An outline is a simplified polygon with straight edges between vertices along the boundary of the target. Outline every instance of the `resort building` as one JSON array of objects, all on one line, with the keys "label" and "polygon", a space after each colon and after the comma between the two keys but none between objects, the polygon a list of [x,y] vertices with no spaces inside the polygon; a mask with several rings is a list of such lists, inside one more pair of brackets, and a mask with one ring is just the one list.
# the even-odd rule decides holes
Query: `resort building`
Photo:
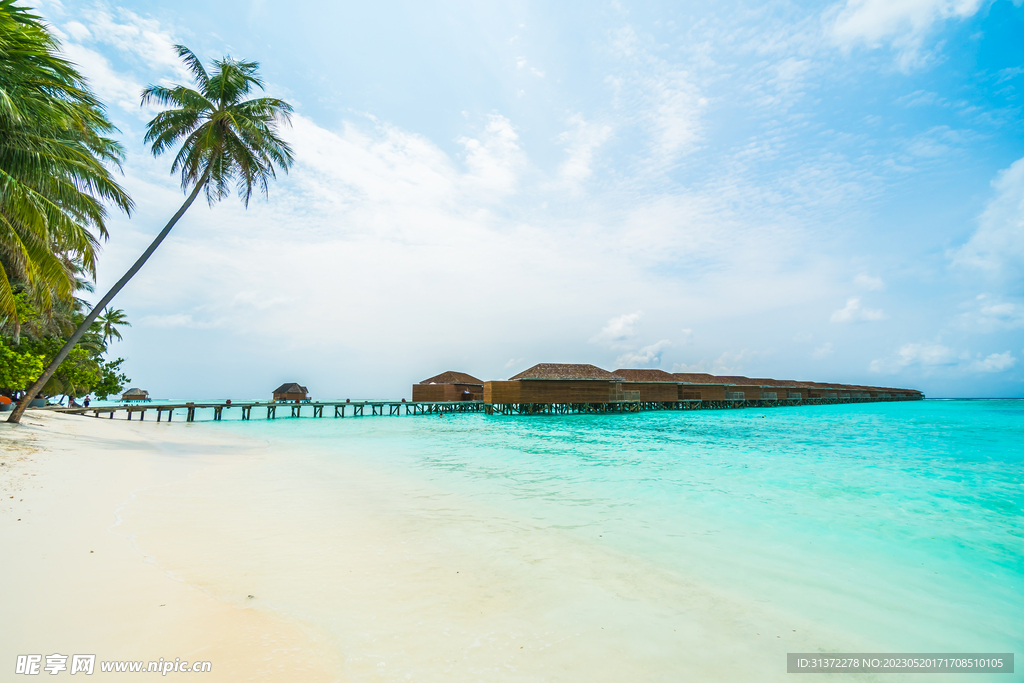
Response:
[{"label": "resort building", "polygon": [[663,402],[680,400],[679,391],[679,383],[670,373],[656,369],[620,369],[613,372],[614,375],[622,378],[621,389],[623,400],[637,400],[645,402]]},{"label": "resort building", "polygon": [[678,400],[686,400],[721,401],[726,399],[725,392],[725,387],[715,376],[704,373],[672,373],[672,377],[679,382],[678,389]]},{"label": "resort building", "polygon": [[424,380],[412,386],[412,401],[428,401],[445,402],[466,400],[483,401],[484,382],[468,374],[454,371],[449,371]]},{"label": "resort building", "polygon": [[148,391],[137,388],[130,388],[122,394],[122,401],[149,401],[150,399]]},{"label": "resort building", "polygon": [[309,401],[308,391],[307,388],[296,383],[284,383],[273,392],[273,401],[300,402]]},{"label": "resort building", "polygon": [[622,391],[621,377],[592,365],[584,364],[558,364],[546,363],[536,365],[514,376],[507,381],[484,382],[484,403],[528,404],[537,403],[601,403],[625,399],[618,398],[616,394]]}]

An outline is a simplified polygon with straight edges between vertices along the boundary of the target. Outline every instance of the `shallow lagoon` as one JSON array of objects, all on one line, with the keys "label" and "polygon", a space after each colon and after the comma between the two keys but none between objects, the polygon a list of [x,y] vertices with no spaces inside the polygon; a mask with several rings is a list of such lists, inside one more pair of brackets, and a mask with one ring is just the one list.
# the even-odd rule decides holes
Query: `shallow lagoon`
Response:
[{"label": "shallow lagoon", "polygon": [[[247,607],[240,593],[257,594],[258,607],[293,617],[333,639],[351,675],[376,680],[426,679],[504,670],[509,678],[565,680],[643,675],[668,680],[686,672],[712,677],[737,675],[784,678],[786,651],[979,652],[1014,651],[1024,638],[1024,401],[929,401],[919,402],[595,416],[517,417],[462,415],[224,421],[209,426],[265,441],[267,450],[256,460],[139,497],[125,519],[135,523],[140,547],[175,576]],[[189,546],[158,524],[171,507],[211,533]],[[748,663],[715,664],[727,656]]]}]

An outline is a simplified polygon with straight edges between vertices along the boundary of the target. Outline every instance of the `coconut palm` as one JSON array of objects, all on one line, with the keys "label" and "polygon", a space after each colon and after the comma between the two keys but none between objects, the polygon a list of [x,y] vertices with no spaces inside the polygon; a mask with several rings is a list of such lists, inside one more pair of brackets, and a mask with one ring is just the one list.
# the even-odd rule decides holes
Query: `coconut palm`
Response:
[{"label": "coconut palm", "polygon": [[254,191],[267,195],[269,180],[276,178],[276,169],[289,170],[293,160],[292,148],[278,135],[279,124],[289,122],[293,107],[280,99],[265,97],[247,99],[255,88],[263,89],[257,63],[236,60],[229,57],[214,61],[209,72],[188,48],[178,45],[175,49],[192,74],[196,87],[151,85],[142,92],[142,104],[156,103],[169,107],[149,121],[146,138],[155,157],[181,143],[172,165],[172,173],[179,173],[183,190],[189,193],[185,201],[139,259],[97,304],[25,396],[8,421],[18,422],[28,403],[47,382],[59,365],[112,299],[142,267],[200,193],[204,191],[209,205],[227,196],[233,184],[246,207]]},{"label": "coconut palm", "polygon": [[112,178],[109,166],[118,166],[123,153],[119,144],[105,136],[116,130],[106,117],[102,107],[72,64],[58,56],[59,43],[49,34],[37,16],[7,0],[0,0],[0,316],[19,324],[14,289],[29,291],[41,309],[47,311],[54,299],[71,300],[75,285],[76,265],[94,277],[98,236],[106,237],[104,201],[130,213],[134,205],[126,193]]},{"label": "coconut palm", "polygon": [[125,312],[120,309],[114,309],[108,306],[96,320],[101,325],[103,341],[109,343],[115,339],[122,340],[122,336],[117,328],[120,326],[132,327],[127,320]]}]

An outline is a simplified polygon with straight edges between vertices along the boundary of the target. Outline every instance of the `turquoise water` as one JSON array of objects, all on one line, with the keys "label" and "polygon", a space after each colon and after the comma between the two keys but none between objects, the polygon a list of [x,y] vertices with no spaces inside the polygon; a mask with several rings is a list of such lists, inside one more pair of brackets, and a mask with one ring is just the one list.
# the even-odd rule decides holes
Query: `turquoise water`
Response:
[{"label": "turquoise water", "polygon": [[[719,411],[649,412],[636,415],[534,417],[467,415],[221,422],[214,427],[264,439],[270,444],[301,444],[323,473],[355,463],[485,506],[492,514],[596,543],[663,571],[698,579],[737,599],[765,605],[828,631],[818,647],[833,651],[920,652],[1022,652],[1024,620],[1024,401],[935,401]],[[318,486],[330,486],[330,476],[318,476]],[[1022,680],[1020,675],[992,680]]]}]

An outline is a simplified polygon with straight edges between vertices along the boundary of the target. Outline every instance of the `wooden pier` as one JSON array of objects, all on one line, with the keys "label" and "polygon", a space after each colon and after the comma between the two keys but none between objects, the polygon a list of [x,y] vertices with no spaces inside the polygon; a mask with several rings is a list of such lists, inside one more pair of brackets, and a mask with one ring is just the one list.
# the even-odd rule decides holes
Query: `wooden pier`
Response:
[{"label": "wooden pier", "polygon": [[[172,421],[176,411],[184,414],[186,422],[194,422],[198,410],[212,410],[213,421],[221,421],[226,410],[239,410],[243,421],[249,421],[255,408],[260,415],[265,408],[267,420],[288,416],[295,418],[305,416],[323,418],[325,408],[333,408],[333,418],[387,415],[415,415],[484,412],[483,401],[427,402],[380,401],[339,401],[287,403],[286,402],[219,402],[168,404],[140,404],[62,408],[50,408],[56,412],[113,419],[116,413],[125,412],[128,420],[132,420],[134,415],[143,422],[147,412],[156,413],[156,422]],[[370,407],[371,413],[365,413],[366,407]]]},{"label": "wooden pier", "polygon": [[221,421],[225,411],[238,410],[242,421],[250,421],[254,408],[259,416],[266,410],[266,419],[308,417],[323,418],[328,407],[327,414],[335,418],[373,416],[442,415],[452,413],[483,413],[487,415],[550,415],[636,413],[655,410],[715,410],[749,408],[767,408],[802,405],[824,405],[921,400],[915,396],[868,397],[767,399],[743,399],[656,401],[622,400],[598,402],[504,403],[485,403],[481,401],[315,401],[295,403],[277,402],[217,402],[169,404],[134,404],[49,409],[57,412],[113,419],[116,413],[124,412],[128,421],[137,416],[140,421],[144,421],[147,412],[156,414],[156,422],[172,421],[176,411],[184,416],[186,422],[194,422],[198,411],[212,411],[213,421]]}]

